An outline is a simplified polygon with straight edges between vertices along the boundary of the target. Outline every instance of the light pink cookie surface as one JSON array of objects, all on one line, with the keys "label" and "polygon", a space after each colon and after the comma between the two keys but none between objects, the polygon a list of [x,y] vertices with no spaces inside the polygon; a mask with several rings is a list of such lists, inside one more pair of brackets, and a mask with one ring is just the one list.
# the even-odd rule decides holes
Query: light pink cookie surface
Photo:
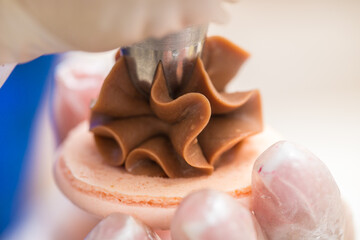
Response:
[{"label": "light pink cookie surface", "polygon": [[268,147],[280,139],[279,135],[271,129],[266,129],[261,133],[246,139],[236,148],[225,155],[222,164],[218,166],[212,175],[190,178],[163,178],[131,175],[121,168],[108,165],[102,159],[95,145],[93,134],[88,131],[88,122],[83,122],[71,132],[63,144],[55,165],[55,175],[57,183],[64,194],[75,204],[87,211],[101,217],[106,216],[113,212],[120,212],[132,215],[153,228],[168,229],[173,215],[177,206],[186,195],[197,190],[207,188],[219,190],[227,193],[243,202],[248,202],[251,191],[251,173],[253,164],[257,157]]}]

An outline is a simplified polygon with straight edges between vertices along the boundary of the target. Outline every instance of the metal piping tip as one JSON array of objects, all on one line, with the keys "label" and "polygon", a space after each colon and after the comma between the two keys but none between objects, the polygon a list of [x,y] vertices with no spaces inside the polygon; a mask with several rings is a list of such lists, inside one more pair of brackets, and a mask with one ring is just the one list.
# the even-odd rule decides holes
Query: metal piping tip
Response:
[{"label": "metal piping tip", "polygon": [[171,34],[159,39],[151,38],[139,43],[129,46],[121,48],[122,55],[125,56],[131,78],[137,88],[146,95],[149,95],[155,72],[160,60],[164,68],[164,72],[170,95],[174,96],[180,85],[190,77],[195,65],[196,58],[201,55],[207,32],[208,25],[198,25],[189,27],[179,32]]}]

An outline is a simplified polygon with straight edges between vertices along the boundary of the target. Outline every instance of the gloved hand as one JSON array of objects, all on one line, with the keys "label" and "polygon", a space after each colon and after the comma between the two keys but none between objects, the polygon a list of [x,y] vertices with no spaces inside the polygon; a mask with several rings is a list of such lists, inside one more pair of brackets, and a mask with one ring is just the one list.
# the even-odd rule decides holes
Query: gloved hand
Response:
[{"label": "gloved hand", "polygon": [[[352,218],[349,210],[343,202],[337,185],[327,167],[314,155],[299,145],[287,142],[279,142],[271,147],[258,158],[254,166],[252,174],[252,197],[250,209],[224,193],[211,190],[204,190],[191,194],[182,201],[173,219],[170,232],[160,232],[161,239],[170,239],[171,234],[173,240],[184,239],[205,239],[209,240],[222,239],[251,240],[272,239],[276,240],[287,239],[304,239],[308,240],[317,239],[354,239],[353,233]],[[58,86],[56,104],[54,109],[56,117],[61,120],[61,116],[77,116],[75,123],[85,119],[87,113],[77,111],[77,109],[88,109],[88,100],[97,97],[93,90],[100,85],[105,74],[99,70],[87,75],[89,65],[83,62],[84,66],[64,63],[63,67],[58,69]],[[100,222],[88,235],[87,240],[102,239],[159,239],[155,232],[141,223],[129,216],[117,213],[111,215]],[[58,121],[57,127],[64,137],[71,127],[70,125],[60,125],[64,121]],[[63,76],[63,71],[73,74]],[[86,81],[76,76],[86,76]],[[81,104],[75,108],[75,102]],[[90,82],[94,83],[85,85]],[[98,69],[94,67],[90,69]],[[75,95],[78,99],[74,99]]]},{"label": "gloved hand", "polygon": [[139,41],[148,37],[159,37],[171,32],[179,30],[190,25],[212,22],[222,22],[226,20],[226,15],[221,6],[224,1],[233,2],[237,0],[105,0],[101,1],[71,0],[0,0],[0,64],[9,63],[17,63],[27,61],[44,54],[73,50],[94,51],[103,51],[113,49]]}]

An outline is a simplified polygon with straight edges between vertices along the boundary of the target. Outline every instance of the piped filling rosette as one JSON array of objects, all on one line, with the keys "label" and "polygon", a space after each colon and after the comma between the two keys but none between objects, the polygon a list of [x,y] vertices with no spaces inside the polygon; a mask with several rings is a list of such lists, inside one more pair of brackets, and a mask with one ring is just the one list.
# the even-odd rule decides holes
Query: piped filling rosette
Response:
[{"label": "piped filling rosette", "polygon": [[263,130],[260,94],[258,90],[230,93],[225,92],[225,87],[234,77],[248,56],[246,52],[225,39],[218,37],[211,37],[206,40],[202,56],[198,58],[190,79],[183,84],[174,96],[170,96],[167,86],[162,65],[159,63],[151,89],[150,96],[146,97],[138,91],[131,81],[124,57],[119,57],[113,68],[104,82],[98,99],[92,108],[92,114],[90,124],[90,129],[94,134],[96,145],[104,160],[110,165],[123,167],[131,174],[174,178],[191,177],[211,174],[221,161],[221,156],[248,137]]}]

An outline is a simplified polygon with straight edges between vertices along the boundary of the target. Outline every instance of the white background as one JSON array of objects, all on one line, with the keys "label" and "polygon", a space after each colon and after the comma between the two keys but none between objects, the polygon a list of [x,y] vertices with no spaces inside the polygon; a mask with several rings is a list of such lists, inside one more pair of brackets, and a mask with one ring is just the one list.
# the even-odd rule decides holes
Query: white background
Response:
[{"label": "white background", "polygon": [[289,140],[300,143],[308,148],[326,163],[338,184],[344,198],[350,205],[354,213],[356,230],[360,234],[360,0],[242,0],[238,4],[229,6],[230,21],[227,25],[215,26],[210,27],[209,35],[219,34],[230,39],[251,53],[251,58],[243,67],[236,81],[230,89],[240,89],[259,88],[263,95],[265,121],[276,129]]}]

